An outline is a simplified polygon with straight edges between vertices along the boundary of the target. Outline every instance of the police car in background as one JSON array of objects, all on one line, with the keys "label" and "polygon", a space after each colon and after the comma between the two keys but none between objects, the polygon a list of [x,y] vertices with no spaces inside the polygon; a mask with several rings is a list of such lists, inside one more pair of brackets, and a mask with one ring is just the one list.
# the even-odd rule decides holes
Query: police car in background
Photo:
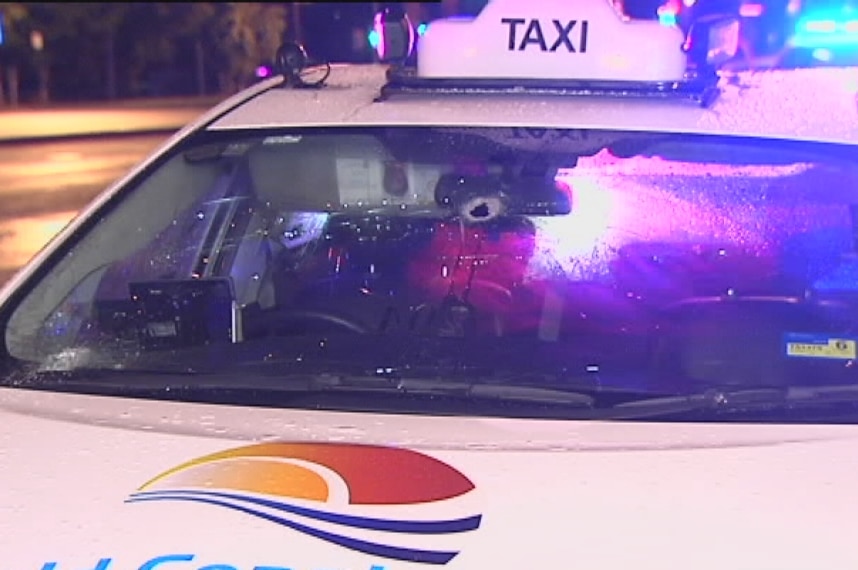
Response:
[{"label": "police car in background", "polygon": [[364,570],[574,568],[845,570],[858,566],[850,522],[858,516],[858,368],[855,364],[858,338],[858,133],[855,70],[819,69],[726,76],[716,67],[735,53],[736,23],[712,20],[685,33],[654,21],[627,21],[605,0],[493,0],[475,19],[433,21],[418,42],[408,21],[383,12],[376,20],[383,66],[312,66],[299,46],[285,46],[278,56],[280,73],[221,104],[181,132],[94,202],[5,287],[0,300],[3,380],[0,390],[0,568],[7,570]]},{"label": "police car in background", "polygon": [[800,4],[793,32],[788,43],[791,63],[822,65],[855,65],[858,61],[858,5],[851,0],[803,0]]}]

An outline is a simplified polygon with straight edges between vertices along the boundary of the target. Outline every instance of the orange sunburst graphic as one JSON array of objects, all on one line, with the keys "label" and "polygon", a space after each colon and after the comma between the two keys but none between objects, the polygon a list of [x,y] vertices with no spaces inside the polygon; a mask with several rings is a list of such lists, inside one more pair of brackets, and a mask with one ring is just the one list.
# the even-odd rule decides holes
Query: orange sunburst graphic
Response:
[{"label": "orange sunburst graphic", "polygon": [[[431,564],[445,564],[459,553],[449,547],[434,549],[408,544],[410,537],[424,545],[427,538],[448,540],[480,527],[481,515],[468,511],[464,516],[438,518],[439,507],[455,509],[456,501],[474,491],[474,484],[456,469],[432,457],[410,450],[367,445],[323,443],[264,443],[223,451],[192,460],[167,471],[146,482],[127,502],[160,501],[191,501],[224,507],[258,517],[350,549],[386,558]],[[401,519],[403,510],[415,518]]]}]

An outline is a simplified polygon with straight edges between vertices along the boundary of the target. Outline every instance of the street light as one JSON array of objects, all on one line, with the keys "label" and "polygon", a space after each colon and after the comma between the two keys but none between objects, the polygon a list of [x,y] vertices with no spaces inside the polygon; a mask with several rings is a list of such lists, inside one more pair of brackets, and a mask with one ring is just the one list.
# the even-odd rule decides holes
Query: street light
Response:
[{"label": "street light", "polygon": [[38,76],[38,100],[42,103],[47,103],[49,99],[48,74],[48,67],[44,55],[45,41],[43,33],[37,29],[30,32],[30,44],[35,53],[35,58]]},{"label": "street light", "polygon": [[42,51],[44,48],[44,38],[43,33],[37,30],[33,30],[30,35],[30,41],[32,49],[38,52]]}]

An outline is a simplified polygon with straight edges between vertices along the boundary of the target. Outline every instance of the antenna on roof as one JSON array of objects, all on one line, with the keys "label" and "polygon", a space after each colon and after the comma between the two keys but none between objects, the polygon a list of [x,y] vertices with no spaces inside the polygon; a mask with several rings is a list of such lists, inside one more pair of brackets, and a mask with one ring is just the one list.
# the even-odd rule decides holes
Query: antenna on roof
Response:
[{"label": "antenna on roof", "polygon": [[[330,74],[331,68],[330,63],[315,64],[311,61],[303,45],[297,42],[286,42],[277,51],[274,63],[275,71],[285,76],[287,86],[297,88],[318,88],[322,87]],[[323,76],[315,81],[306,81],[304,77],[313,72],[320,72]]]}]

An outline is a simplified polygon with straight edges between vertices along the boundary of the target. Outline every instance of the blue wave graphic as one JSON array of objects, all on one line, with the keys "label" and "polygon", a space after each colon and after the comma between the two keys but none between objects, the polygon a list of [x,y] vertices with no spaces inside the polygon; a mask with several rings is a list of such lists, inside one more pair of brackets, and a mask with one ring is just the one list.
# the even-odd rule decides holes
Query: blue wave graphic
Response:
[{"label": "blue wave graphic", "polygon": [[389,559],[437,565],[444,565],[457,556],[459,552],[421,550],[385,545],[348,537],[307,526],[303,524],[244,506],[228,503],[217,498],[206,497],[203,491],[200,496],[160,494],[156,496],[132,496],[125,502],[170,501],[187,501],[214,505],[234,510],[266,520],[346,548],[364,553]]},{"label": "blue wave graphic", "polygon": [[449,534],[467,532],[478,528],[481,521],[481,515],[457,519],[437,521],[423,521],[382,519],[332,513],[294,505],[280,501],[224,492],[212,491],[170,490],[168,491],[153,491],[134,493],[132,498],[168,495],[173,496],[182,495],[195,496],[204,495],[210,497],[227,499],[249,503],[330,523],[362,529],[414,534]]}]

